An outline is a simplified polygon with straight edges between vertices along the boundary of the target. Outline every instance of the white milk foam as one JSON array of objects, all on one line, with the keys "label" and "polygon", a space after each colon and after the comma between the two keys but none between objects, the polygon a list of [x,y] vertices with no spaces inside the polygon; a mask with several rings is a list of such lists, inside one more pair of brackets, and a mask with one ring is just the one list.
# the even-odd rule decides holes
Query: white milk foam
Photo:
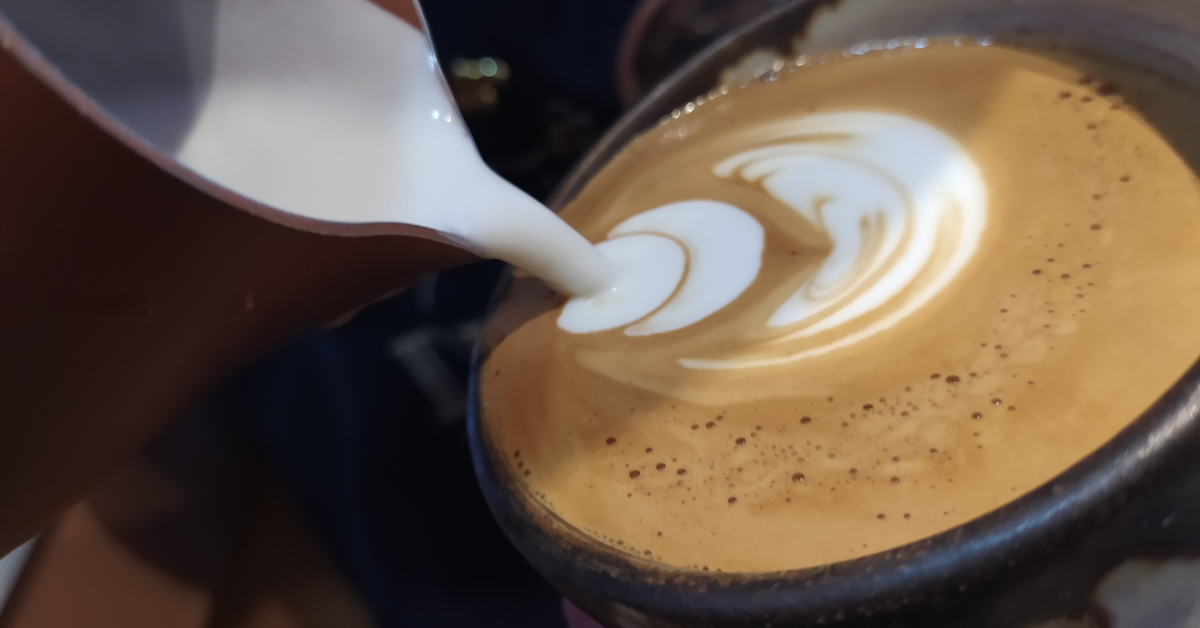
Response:
[{"label": "white milk foam", "polygon": [[615,328],[640,319],[657,309],[672,295],[685,275],[687,258],[683,248],[674,239],[653,234],[633,234],[603,242],[596,247],[613,270],[617,280],[610,288],[590,297],[575,298],[568,302],[558,320],[559,326],[572,333],[586,333]]},{"label": "white milk foam", "polygon": [[[823,342],[783,357],[719,360],[683,358],[679,363],[692,368],[744,368],[787,363],[836,350],[888,329],[935,297],[961,271],[975,253],[986,221],[986,186],[976,164],[955,140],[928,124],[903,116],[867,110],[803,116],[757,128],[749,143],[760,145],[723,161],[714,168],[714,175],[758,184],[775,199],[789,207],[830,240],[832,248],[817,270],[762,323],[791,332],[771,342],[787,342],[839,328],[883,307],[885,313],[864,327],[822,336]],[[698,322],[733,302],[754,282],[761,268],[763,229],[747,211],[716,201],[694,200],[651,209],[627,220],[609,233],[610,243],[628,233],[648,233],[676,239],[687,256],[687,271],[674,286],[656,283],[658,294],[641,296],[637,307],[623,305],[633,299],[572,299],[558,321],[561,328],[577,334],[628,325],[625,335],[648,335],[677,330]],[[673,276],[674,270],[612,260],[620,268],[617,286],[634,284],[628,274],[655,273],[658,278]],[[664,303],[657,311],[648,303]]]},{"label": "white milk foam", "polygon": [[[754,280],[760,268],[764,237],[763,227],[749,214],[731,205],[709,200],[690,200],[666,205],[631,217],[614,228],[599,249],[614,271],[617,280],[609,290],[592,297],[578,297],[568,302],[558,321],[562,328],[573,333],[583,333],[610,329],[638,321],[624,330],[627,336],[643,336],[682,329],[707,317],[736,299]],[[659,242],[652,255],[649,248],[634,250],[612,246],[633,238],[652,238]],[[676,254],[679,258],[678,270],[675,264]]]}]

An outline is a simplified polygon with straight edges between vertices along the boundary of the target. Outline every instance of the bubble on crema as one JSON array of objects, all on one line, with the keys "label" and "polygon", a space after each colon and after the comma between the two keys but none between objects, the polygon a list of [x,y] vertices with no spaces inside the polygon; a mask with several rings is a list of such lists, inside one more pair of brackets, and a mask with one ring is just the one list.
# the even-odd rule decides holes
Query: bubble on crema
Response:
[{"label": "bubble on crema", "polygon": [[[784,333],[762,343],[759,352],[718,359],[680,355],[679,364],[694,369],[744,368],[793,362],[848,346],[891,327],[932,299],[956,277],[975,252],[986,221],[986,187],[977,165],[956,141],[930,124],[908,117],[869,110],[805,115],[757,127],[747,138],[749,148],[715,165],[713,176],[752,183],[793,211],[829,241],[829,250],[808,278],[761,323],[761,328]],[[605,294],[571,299],[557,322],[566,332],[585,333],[625,327],[625,336],[644,336],[679,330],[701,321],[733,302],[760,277],[764,244],[763,228],[750,210],[711,200],[699,199],[669,204],[634,215],[613,229],[599,247],[618,270],[617,284]],[[635,236],[641,246],[619,246]]]}]

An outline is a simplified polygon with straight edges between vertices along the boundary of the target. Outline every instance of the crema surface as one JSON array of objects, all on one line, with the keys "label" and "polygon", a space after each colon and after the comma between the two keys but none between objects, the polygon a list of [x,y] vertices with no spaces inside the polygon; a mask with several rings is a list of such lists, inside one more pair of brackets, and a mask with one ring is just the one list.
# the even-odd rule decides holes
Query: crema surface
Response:
[{"label": "crema surface", "polygon": [[625,278],[610,294],[565,302],[529,279],[519,279],[495,322],[508,331],[480,372],[483,421],[528,492],[562,519],[619,551],[679,567],[731,571],[770,571],[822,565],[875,553],[941,532],[988,512],[1041,485],[1106,442],[1154,402],[1200,355],[1200,186],[1192,167],[1200,153],[1200,102],[1191,94],[1144,70],[1076,53],[935,42],[785,67],[765,81],[710,92],[628,145],[561,214],[594,243]]}]

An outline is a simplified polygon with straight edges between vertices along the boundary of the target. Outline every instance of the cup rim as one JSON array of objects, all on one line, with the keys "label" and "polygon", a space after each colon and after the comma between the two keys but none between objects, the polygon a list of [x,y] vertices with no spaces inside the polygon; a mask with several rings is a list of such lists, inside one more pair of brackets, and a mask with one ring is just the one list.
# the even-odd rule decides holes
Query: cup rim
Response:
[{"label": "cup rim", "polygon": [[[815,567],[758,573],[704,571],[670,566],[611,549],[558,517],[527,493],[483,423],[478,374],[494,345],[485,334],[473,354],[468,394],[468,431],[476,472],[490,507],[512,542],[543,575],[583,607],[614,604],[683,623],[703,618],[704,625],[747,625],[749,619],[782,623],[838,621],[899,610],[927,599],[958,595],[1028,560],[1081,526],[1101,519],[1163,473],[1200,437],[1200,359],[1146,410],[1103,445],[1035,489],[998,508],[948,530],[899,547],[850,560]],[[730,57],[766,32],[794,29],[830,0],[797,0],[774,9],[713,43],[655,88],[609,130],[568,175],[550,200],[551,207],[560,208],[628,141],[653,125],[666,112],[702,92],[688,92],[708,67]],[[509,281],[500,282],[490,312],[506,290]]]},{"label": "cup rim", "polygon": [[566,522],[527,493],[483,422],[478,374],[493,345],[480,343],[473,356],[468,396],[468,433],[476,472],[490,507],[509,537],[536,569],[570,595],[575,591],[586,599],[595,595],[634,609],[648,609],[681,619],[694,616],[734,620],[750,616],[786,618],[792,616],[840,618],[852,609],[857,616],[902,608],[932,596],[959,594],[1034,555],[1081,525],[1100,518],[1130,499],[1143,483],[1162,473],[1200,437],[1200,363],[1195,364],[1154,404],[1104,445],[1039,487],[990,512],[945,531],[896,548],[837,563],[790,570],[751,573],[707,571],[670,566],[609,548]]}]

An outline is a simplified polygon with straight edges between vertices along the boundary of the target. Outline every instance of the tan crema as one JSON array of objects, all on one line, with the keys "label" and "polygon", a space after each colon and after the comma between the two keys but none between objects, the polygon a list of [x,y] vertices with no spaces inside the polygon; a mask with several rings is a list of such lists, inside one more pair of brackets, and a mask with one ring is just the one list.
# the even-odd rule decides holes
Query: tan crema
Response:
[{"label": "tan crema", "polygon": [[[620,330],[573,336],[555,327],[558,302],[510,332],[480,373],[485,425],[533,496],[566,521],[617,549],[676,566],[750,572],[815,566],[863,556],[933,535],[995,509],[1052,478],[1111,438],[1172,385],[1200,354],[1200,186],[1190,167],[1200,155],[1200,104],[1193,95],[1144,70],[1063,51],[1030,52],[997,46],[938,46],[876,53],[783,73],[779,80],[732,90],[634,141],[596,177],[562,215],[594,242],[634,213],[673,201],[707,197],[750,210],[768,229],[763,269],[752,288],[712,319],[672,333],[628,338]],[[745,147],[737,140],[759,124],[807,112],[870,110],[906,115],[933,125],[958,140],[980,168],[988,189],[988,221],[979,249],[965,269],[938,297],[894,327],[850,347],[781,367],[717,371],[686,369],[676,363],[681,347],[713,355],[744,350],[720,331],[804,272],[828,249],[785,207],[754,186],[712,176],[712,166]],[[500,318],[514,320],[547,296],[524,279],[515,285],[526,292]]]}]

